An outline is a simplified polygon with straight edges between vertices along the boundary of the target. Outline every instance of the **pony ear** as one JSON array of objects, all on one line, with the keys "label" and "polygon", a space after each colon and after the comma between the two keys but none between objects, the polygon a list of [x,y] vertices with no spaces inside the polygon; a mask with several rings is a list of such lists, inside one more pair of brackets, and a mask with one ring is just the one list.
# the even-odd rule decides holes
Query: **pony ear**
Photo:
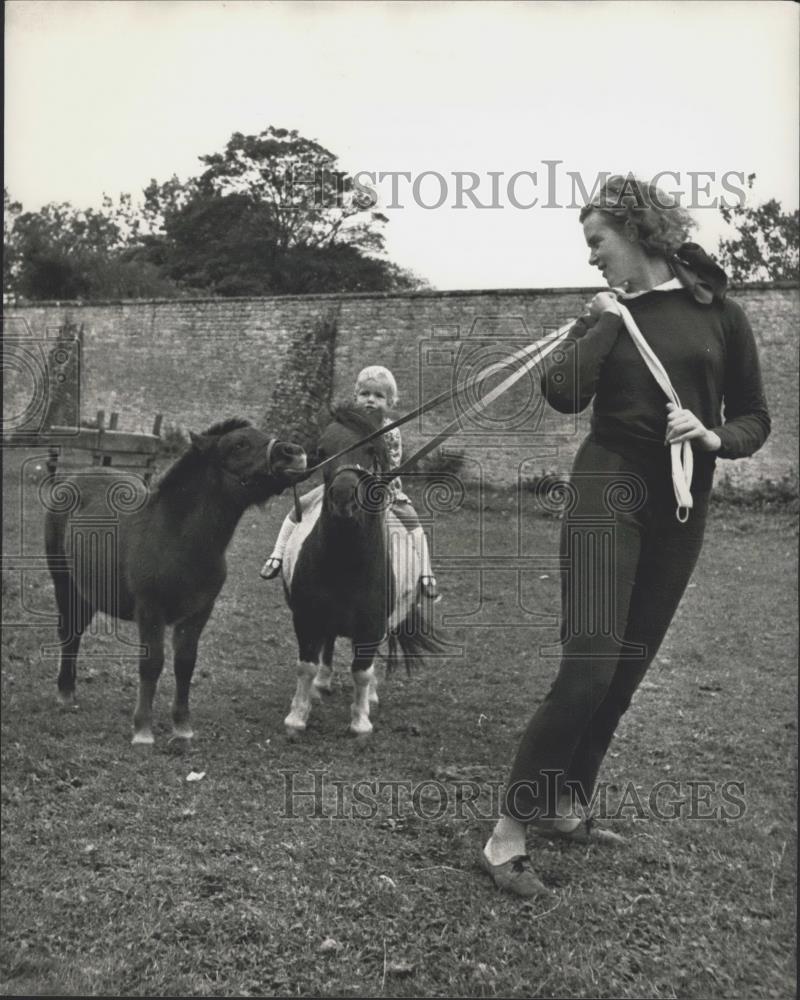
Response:
[{"label": "pony ear", "polygon": [[189,435],[192,446],[193,449],[201,453],[208,451],[212,446],[214,442],[212,438],[206,435],[193,433],[190,430]]}]

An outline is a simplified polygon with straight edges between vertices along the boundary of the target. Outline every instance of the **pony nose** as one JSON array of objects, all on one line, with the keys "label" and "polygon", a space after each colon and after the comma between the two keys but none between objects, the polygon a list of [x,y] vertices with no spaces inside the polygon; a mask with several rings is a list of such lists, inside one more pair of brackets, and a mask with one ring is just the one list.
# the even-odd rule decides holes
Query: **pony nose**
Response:
[{"label": "pony nose", "polygon": [[299,457],[304,455],[304,450],[301,446],[291,443],[281,442],[277,442],[274,447],[274,450],[277,456],[288,459]]},{"label": "pony nose", "polygon": [[330,499],[331,509],[336,516],[345,519],[351,519],[355,517],[359,508],[351,495],[346,497],[333,497]]},{"label": "pony nose", "polygon": [[333,483],[330,489],[331,500],[339,506],[342,506],[348,502],[352,497],[352,489],[342,483]]},{"label": "pony nose", "polygon": [[286,465],[294,471],[303,471],[307,465],[305,450],[300,446],[292,443],[276,441],[267,445],[267,461],[271,468],[276,460]]},{"label": "pony nose", "polygon": [[356,514],[358,507],[354,482],[346,475],[332,482],[329,488],[329,501],[332,509],[338,516],[351,518]]},{"label": "pony nose", "polygon": [[350,519],[354,518],[357,512],[357,506],[351,499],[340,502],[336,500],[331,500],[331,508],[333,513],[338,517],[344,519]]}]

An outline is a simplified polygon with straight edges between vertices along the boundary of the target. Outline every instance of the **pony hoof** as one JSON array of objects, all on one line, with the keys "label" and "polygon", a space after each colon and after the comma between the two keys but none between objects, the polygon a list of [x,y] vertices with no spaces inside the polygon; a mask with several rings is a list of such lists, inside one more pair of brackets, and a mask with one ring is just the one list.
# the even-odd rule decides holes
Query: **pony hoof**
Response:
[{"label": "pony hoof", "polygon": [[305,727],[298,727],[286,725],[285,730],[287,739],[291,742],[295,742],[303,738],[305,731]]},{"label": "pony hoof", "polygon": [[179,726],[177,725],[173,726],[173,731],[169,742],[176,741],[188,741],[194,738],[194,734],[193,730],[189,724],[184,724]]},{"label": "pony hoof", "polygon": [[370,737],[373,732],[373,727],[371,723],[367,722],[365,723],[351,724],[348,731],[350,735],[359,738],[359,741]]},{"label": "pony hoof", "polygon": [[59,691],[57,696],[59,707],[64,710],[77,710],[78,707],[76,701],[74,692],[69,692]]},{"label": "pony hoof", "polygon": [[138,731],[140,732],[135,732],[132,738],[132,745],[149,746],[154,745],[154,738],[152,732],[148,731]]},{"label": "pony hoof", "polygon": [[332,696],[333,692],[332,686],[328,685],[320,685],[315,682],[312,687],[312,697],[314,697],[316,701],[320,701],[324,698],[329,698]]}]

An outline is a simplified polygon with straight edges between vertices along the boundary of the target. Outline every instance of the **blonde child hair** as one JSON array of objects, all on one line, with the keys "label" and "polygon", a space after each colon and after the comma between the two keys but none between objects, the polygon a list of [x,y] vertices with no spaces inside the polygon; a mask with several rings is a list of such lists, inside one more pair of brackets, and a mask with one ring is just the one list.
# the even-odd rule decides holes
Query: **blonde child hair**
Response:
[{"label": "blonde child hair", "polygon": [[359,387],[368,382],[373,382],[385,388],[389,407],[394,407],[398,400],[398,391],[396,381],[391,371],[383,366],[373,365],[366,367],[359,372],[355,385],[354,393],[358,393]]}]

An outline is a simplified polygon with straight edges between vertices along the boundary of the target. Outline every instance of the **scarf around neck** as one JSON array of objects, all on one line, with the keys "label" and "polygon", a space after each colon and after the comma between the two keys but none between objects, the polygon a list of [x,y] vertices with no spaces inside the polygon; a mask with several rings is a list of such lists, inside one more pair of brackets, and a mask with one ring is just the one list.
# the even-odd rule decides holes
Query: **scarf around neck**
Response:
[{"label": "scarf around neck", "polygon": [[707,305],[712,303],[715,298],[720,301],[724,300],[727,290],[728,278],[723,268],[712,259],[698,244],[686,242],[667,261],[675,276],[699,303]]}]

